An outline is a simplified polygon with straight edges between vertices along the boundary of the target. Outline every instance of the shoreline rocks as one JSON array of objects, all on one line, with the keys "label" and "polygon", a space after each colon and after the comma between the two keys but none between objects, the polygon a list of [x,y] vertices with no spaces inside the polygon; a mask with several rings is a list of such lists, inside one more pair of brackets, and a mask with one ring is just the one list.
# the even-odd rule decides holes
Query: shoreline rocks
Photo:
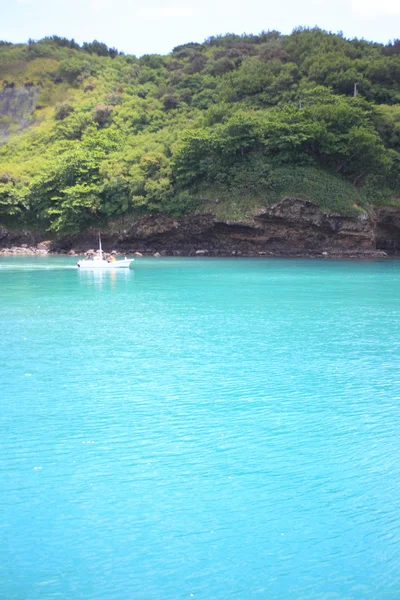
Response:
[{"label": "shoreline rocks", "polygon": [[[283,251],[273,252],[259,251],[248,253],[237,251],[233,251],[229,253],[223,251],[209,252],[198,251],[192,252],[183,252],[179,250],[175,250],[170,253],[165,251],[159,252],[146,251],[140,252],[111,252],[115,256],[124,256],[128,254],[137,257],[146,257],[150,256],[158,258],[161,257],[196,257],[198,258],[211,257],[266,258],[270,257],[279,258],[312,258],[339,259],[354,258],[358,259],[385,258],[393,256],[382,250],[358,251],[353,250],[343,251],[333,250],[329,252],[311,251],[306,252],[290,251],[285,252]],[[0,248],[0,256],[63,256],[78,257],[84,255],[84,252],[67,251],[49,251],[34,247],[11,247],[11,248]]]},{"label": "shoreline rocks", "polygon": [[47,255],[50,253],[48,249],[41,248],[38,246],[30,247],[23,245],[21,246],[13,246],[9,248],[0,248],[0,255]]}]

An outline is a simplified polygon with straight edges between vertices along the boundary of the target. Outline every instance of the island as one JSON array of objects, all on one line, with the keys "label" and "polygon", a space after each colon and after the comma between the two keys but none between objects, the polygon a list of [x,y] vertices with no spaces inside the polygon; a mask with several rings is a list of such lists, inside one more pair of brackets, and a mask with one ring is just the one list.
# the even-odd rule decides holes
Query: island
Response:
[{"label": "island", "polygon": [[318,29],[298,28],[288,35],[266,30],[257,35],[221,35],[175,47],[169,55],[126,55],[97,41],[80,45],[73,40],[54,36],[22,44],[0,43],[0,253],[80,253],[94,247],[100,231],[106,252],[179,255],[232,256],[386,256],[400,253],[400,40],[383,44],[345,37]]}]

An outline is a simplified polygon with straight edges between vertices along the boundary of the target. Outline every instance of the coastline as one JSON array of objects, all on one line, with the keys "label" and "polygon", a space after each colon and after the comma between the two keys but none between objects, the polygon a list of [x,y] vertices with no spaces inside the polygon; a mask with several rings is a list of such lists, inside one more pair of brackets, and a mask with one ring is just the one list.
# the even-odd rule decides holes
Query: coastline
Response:
[{"label": "coastline", "polygon": [[[342,251],[332,249],[331,251],[305,250],[299,251],[294,249],[285,251],[259,251],[249,252],[233,251],[229,253],[221,250],[212,252],[202,249],[194,250],[190,252],[184,252],[178,249],[171,251],[149,249],[143,250],[139,251],[135,250],[130,252],[112,251],[115,256],[123,256],[128,255],[136,257],[192,257],[259,258],[307,258],[352,259],[377,259],[393,258],[399,255],[393,254],[389,254],[382,250],[368,250],[356,251],[354,250]],[[69,251],[63,250],[49,250],[39,246],[24,246],[15,246],[8,248],[0,248],[0,256],[63,256],[78,257],[82,256],[86,252],[73,249]]]},{"label": "coastline", "polygon": [[150,214],[133,217],[122,224],[113,223],[102,229],[92,228],[75,235],[63,235],[50,239],[45,231],[9,230],[0,226],[0,255],[45,255],[49,254],[79,256],[98,247],[98,238],[100,232],[104,251],[118,255],[148,256],[273,257],[322,258],[381,258],[400,255],[400,208],[390,206],[377,209],[368,214],[363,211],[352,216],[326,212],[313,202],[291,197],[285,197],[275,205],[261,208],[239,220],[222,219],[211,213],[194,213],[179,217],[165,214]]}]

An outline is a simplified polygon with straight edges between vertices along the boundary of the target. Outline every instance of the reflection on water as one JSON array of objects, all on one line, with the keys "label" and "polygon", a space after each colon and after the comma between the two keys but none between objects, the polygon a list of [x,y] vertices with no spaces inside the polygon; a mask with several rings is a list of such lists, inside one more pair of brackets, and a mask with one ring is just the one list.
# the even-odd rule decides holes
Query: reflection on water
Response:
[{"label": "reflection on water", "polygon": [[130,269],[108,270],[104,269],[92,270],[84,270],[78,269],[80,279],[83,283],[100,288],[107,287],[111,287],[111,289],[115,289],[117,285],[123,282],[131,281],[134,277],[134,270]]}]

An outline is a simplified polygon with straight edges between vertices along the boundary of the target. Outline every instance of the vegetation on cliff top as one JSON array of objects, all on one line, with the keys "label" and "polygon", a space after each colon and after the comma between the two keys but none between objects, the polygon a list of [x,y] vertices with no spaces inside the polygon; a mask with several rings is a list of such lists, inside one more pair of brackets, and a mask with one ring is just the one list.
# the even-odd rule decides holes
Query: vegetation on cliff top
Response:
[{"label": "vegetation on cliff top", "polygon": [[178,214],[198,210],[211,210],[222,217],[239,218],[252,208],[274,202],[284,195],[293,195],[318,202],[324,209],[353,215],[375,204],[395,202],[400,192],[400,41],[385,45],[354,39],[316,29],[299,29],[287,36],[271,31],[255,35],[228,35],[209,38],[203,44],[191,43],[174,48],[170,55],[127,56],[96,41],[82,46],[58,36],[16,45],[0,41],[0,223],[45,228],[58,233],[77,232],[91,225],[101,225],[132,214],[163,212]]}]

